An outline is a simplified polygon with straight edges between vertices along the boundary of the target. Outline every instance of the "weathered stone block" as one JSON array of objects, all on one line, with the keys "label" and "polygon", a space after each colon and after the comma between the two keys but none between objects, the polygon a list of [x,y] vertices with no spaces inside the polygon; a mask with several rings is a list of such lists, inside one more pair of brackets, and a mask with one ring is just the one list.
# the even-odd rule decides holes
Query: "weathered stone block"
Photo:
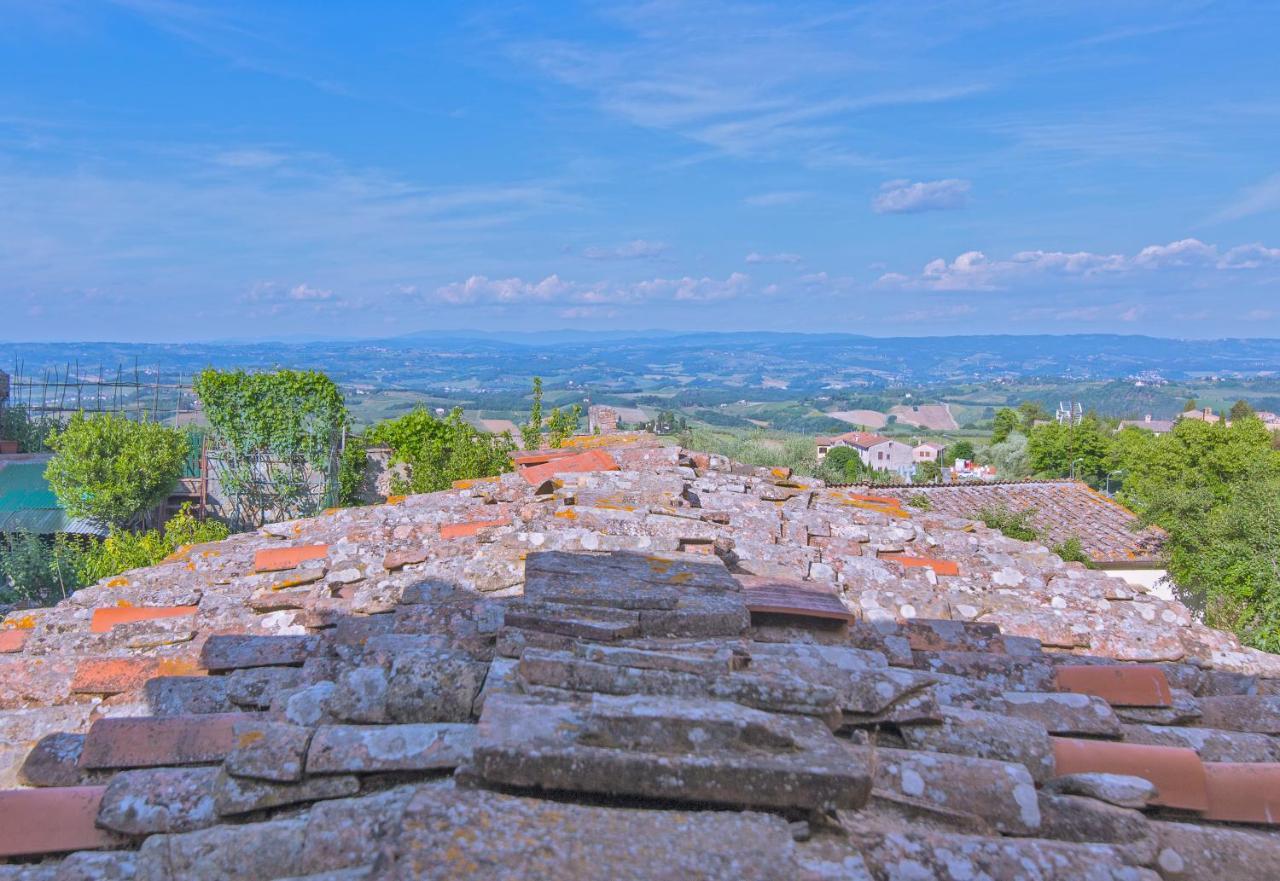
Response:
[{"label": "weathered stone block", "polygon": [[213,785],[214,806],[219,815],[234,815],[286,805],[352,796],[360,790],[359,779],[353,776],[327,776],[311,778],[295,783],[282,783],[234,776],[224,772],[218,775]]},{"label": "weathered stone block", "polygon": [[217,814],[214,810],[213,783],[218,774],[217,767],[159,768],[118,772],[113,776],[103,797],[97,820],[101,827],[123,834],[138,835],[192,831],[210,826],[217,822]]},{"label": "weathered stone block", "polygon": [[221,761],[234,746],[233,725],[246,718],[245,714],[232,713],[177,717],[101,718],[94,723],[87,736],[80,758],[80,767],[92,769],[111,768],[138,768],[185,764],[197,764]]},{"label": "weathered stone block", "polygon": [[252,719],[239,722],[234,726],[234,746],[226,757],[225,766],[230,773],[239,776],[281,782],[292,782],[301,780],[308,746],[312,735],[312,728],[262,719]]},{"label": "weathered stone block", "polygon": [[937,726],[923,725],[906,727],[902,731],[903,737],[914,748],[1013,762],[1025,765],[1035,781],[1043,781],[1053,775],[1054,763],[1052,746],[1048,733],[1043,726],[1035,722],[967,709],[943,707],[943,723]]},{"label": "weathered stone block", "polygon": [[474,774],[487,781],[509,785],[765,807],[854,808],[864,803],[871,786],[867,761],[849,753],[821,722],[803,717],[773,715],[726,702],[690,701],[666,698],[594,696],[590,701],[550,703],[523,696],[499,694],[487,700],[478,731],[473,763]]},{"label": "weathered stone block", "polygon": [[[405,812],[397,859],[387,877],[403,881],[455,881],[471,878],[493,881],[524,881],[528,879],[650,881],[793,881],[802,876],[786,821],[778,817],[757,813],[620,809],[558,803],[447,787],[421,787]],[[459,834],[459,830],[520,830],[519,834]]]},{"label": "weathered stone block", "polygon": [[462,652],[417,652],[397,657],[392,667],[386,693],[386,717],[395,722],[466,722],[472,720],[472,705],[482,686],[488,666],[463,653]]},{"label": "weathered stone block", "polygon": [[302,671],[292,667],[262,667],[234,671],[226,676],[228,699],[236,705],[263,709],[268,708],[278,693],[296,688],[301,683]]},{"label": "weathered stone block", "polygon": [[990,708],[1007,715],[1035,722],[1043,726],[1052,734],[1116,737],[1121,733],[1121,723],[1107,701],[1093,695],[1050,692],[1004,692],[999,705]]},{"label": "weathered stone block", "polygon": [[1040,881],[1161,881],[1155,872],[1126,864],[1126,853],[1120,849],[1100,844],[1078,844],[1034,839],[988,838],[966,835],[891,833],[860,841],[860,848],[875,877],[897,879],[917,878],[944,881],[966,881],[970,879],[1036,879]]},{"label": "weathered stone block", "polygon": [[203,647],[201,659],[205,668],[211,671],[220,671],[259,667],[300,665],[319,651],[320,641],[316,636],[298,635],[258,636],[250,635],[213,635],[207,640]]},{"label": "weathered stone block", "polygon": [[36,787],[63,787],[80,785],[83,773],[78,764],[86,735],[75,733],[59,732],[44,736],[28,754],[18,773],[19,780],[25,785]]},{"label": "weathered stone block", "polygon": [[147,681],[145,685],[146,700],[153,716],[173,716],[229,712],[235,709],[227,697],[226,679],[222,677],[202,676],[164,676]]},{"label": "weathered stone block", "polygon": [[1012,835],[1034,835],[1041,825],[1035,784],[1025,767],[1017,764],[930,752],[879,748],[876,752],[876,772],[873,796],[888,797],[906,805],[917,803],[951,812],[968,814],[989,823],[999,832]]},{"label": "weathered stone block", "polygon": [[372,726],[334,725],[318,727],[307,754],[307,774],[366,773],[389,771],[407,771],[444,770],[456,767],[470,757],[476,730],[475,725],[439,723]]}]

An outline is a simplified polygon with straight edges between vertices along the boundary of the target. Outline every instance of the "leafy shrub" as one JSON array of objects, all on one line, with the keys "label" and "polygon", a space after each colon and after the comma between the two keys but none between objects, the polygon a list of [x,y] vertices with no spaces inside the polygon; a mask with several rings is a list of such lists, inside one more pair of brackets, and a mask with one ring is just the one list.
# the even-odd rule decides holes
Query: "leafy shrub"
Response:
[{"label": "leafy shrub", "polygon": [[454,480],[491,476],[511,470],[510,456],[516,447],[509,433],[497,435],[482,432],[463,420],[461,408],[455,408],[445,419],[438,419],[424,407],[398,418],[380,423],[366,434],[367,442],[388,445],[393,451],[392,464],[406,464],[409,471],[409,478],[392,477],[392,491],[396,493],[422,493],[447,489]]},{"label": "leafy shrub", "polygon": [[1093,568],[1093,563],[1085,553],[1082,546],[1081,539],[1077,536],[1072,536],[1065,541],[1053,546],[1052,551],[1066,562],[1077,562],[1082,564],[1087,568]]},{"label": "leafy shrub", "polygon": [[79,572],[83,556],[83,550],[65,535],[50,539],[36,534],[21,532],[0,535],[0,585],[5,601],[45,606],[51,605],[80,587],[82,583]]},{"label": "leafy shrub", "polygon": [[1015,512],[1003,505],[989,505],[978,510],[978,518],[988,527],[999,531],[1007,537],[1025,541],[1033,541],[1041,538],[1041,532],[1031,523],[1036,510],[1030,508]]},{"label": "leafy shrub", "polygon": [[179,512],[165,523],[163,530],[150,529],[144,532],[131,532],[113,529],[105,540],[95,543],[83,552],[77,564],[79,580],[85,585],[122,573],[128,570],[157,564],[184,546],[222,540],[230,534],[225,524],[211,520],[200,521],[191,514],[189,505],[183,505]]},{"label": "leafy shrub", "polygon": [[105,413],[89,416],[79,413],[72,417],[64,429],[50,433],[48,443],[55,453],[44,473],[60,504],[70,516],[86,518],[107,526],[123,527],[137,523],[140,518],[164,500],[180,477],[187,451],[187,440],[181,431],[148,421],[135,422],[122,415]]},{"label": "leafy shrub", "polygon": [[926,512],[933,510],[933,503],[927,494],[921,492],[914,494],[907,499],[907,504],[916,509]]}]

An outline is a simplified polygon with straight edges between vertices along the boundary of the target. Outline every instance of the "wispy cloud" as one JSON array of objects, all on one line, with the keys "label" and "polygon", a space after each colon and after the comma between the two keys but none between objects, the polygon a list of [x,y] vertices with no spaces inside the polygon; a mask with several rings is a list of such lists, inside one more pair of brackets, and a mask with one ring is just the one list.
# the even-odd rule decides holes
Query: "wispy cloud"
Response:
[{"label": "wispy cloud", "polygon": [[1280,211],[1280,172],[1242,191],[1237,198],[1210,217],[1210,222],[1218,222],[1236,220],[1265,213]]},{"label": "wispy cloud", "polygon": [[754,207],[776,207],[796,204],[804,201],[812,197],[812,192],[801,190],[789,190],[787,191],[774,191],[761,193],[746,197],[742,200],[743,204]]},{"label": "wispy cloud", "polygon": [[604,281],[585,283],[568,281],[554,274],[539,280],[529,280],[518,277],[492,279],[482,275],[473,275],[464,281],[447,284],[436,289],[432,296],[435,301],[452,305],[539,303],[543,304],[586,305],[633,305],[658,302],[703,302],[732,299],[745,295],[750,291],[750,277],[742,273],[733,273],[723,279],[700,277],[656,278],[633,282],[614,282]]},{"label": "wispy cloud", "polygon": [[606,247],[594,246],[585,248],[582,253],[584,257],[594,260],[623,260],[654,259],[667,253],[670,249],[669,245],[662,242],[636,239],[619,245]]},{"label": "wispy cloud", "polygon": [[747,264],[798,264],[803,261],[799,254],[783,252],[777,253],[766,253],[752,252],[746,255],[745,260]]},{"label": "wispy cloud", "polygon": [[872,200],[872,208],[877,213],[916,213],[928,211],[957,209],[967,206],[971,185],[968,180],[950,179],[917,182],[901,179],[886,182],[881,186],[879,194]]},{"label": "wispy cloud", "polygon": [[868,113],[889,108],[950,102],[986,90],[982,76],[933,77],[910,63],[915,43],[886,39],[888,23],[875,15],[825,14],[788,5],[720,3],[659,3],[603,3],[593,8],[619,36],[604,46],[569,39],[511,36],[508,51],[553,80],[588,95],[599,109],[630,124],[671,133],[725,155],[744,157],[774,156],[807,163],[857,155],[851,141],[856,120]]},{"label": "wispy cloud", "polygon": [[883,287],[940,291],[991,291],[1005,289],[1017,283],[1047,277],[1097,281],[1138,272],[1162,270],[1242,271],[1280,265],[1280,248],[1269,248],[1259,244],[1240,245],[1223,251],[1217,246],[1190,237],[1163,245],[1146,246],[1134,255],[1051,251],[1022,251],[1005,260],[991,260],[981,251],[968,251],[949,261],[939,258],[928,262],[919,275],[911,276],[891,272],[881,276],[877,283]]}]

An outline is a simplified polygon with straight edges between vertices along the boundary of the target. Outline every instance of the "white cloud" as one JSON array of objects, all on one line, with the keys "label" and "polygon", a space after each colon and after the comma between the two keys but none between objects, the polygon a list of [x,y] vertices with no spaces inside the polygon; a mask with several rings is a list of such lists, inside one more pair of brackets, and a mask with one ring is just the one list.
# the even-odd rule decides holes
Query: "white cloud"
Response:
[{"label": "white cloud", "polygon": [[251,314],[276,316],[301,310],[305,312],[318,313],[334,312],[352,307],[352,303],[346,299],[338,296],[330,289],[320,288],[304,282],[293,285],[282,284],[272,281],[261,281],[252,285],[237,301],[250,307]]},{"label": "white cloud", "polygon": [[614,260],[651,259],[661,256],[669,250],[669,246],[661,242],[636,239],[614,247],[589,247],[583,250],[583,256],[595,260]]},{"label": "white cloud", "polygon": [[1005,260],[990,260],[981,250],[965,252],[949,262],[940,258],[928,262],[917,277],[894,272],[883,273],[876,283],[882,287],[945,291],[970,290],[999,290],[1036,278],[1091,279],[1160,271],[1242,271],[1280,264],[1280,249],[1254,244],[1238,246],[1222,253],[1217,246],[1189,238],[1162,245],[1147,246],[1132,256],[1086,252],[1022,251]]},{"label": "white cloud", "polygon": [[953,179],[914,182],[904,179],[894,180],[881,184],[880,193],[872,200],[872,208],[877,213],[916,213],[934,210],[948,210],[962,208],[967,204],[971,186],[969,180]]},{"label": "white cloud", "polygon": [[704,277],[657,278],[634,282],[616,283],[608,282],[580,283],[566,281],[554,274],[539,281],[533,281],[520,278],[492,279],[479,275],[472,276],[465,281],[444,285],[435,291],[434,300],[452,305],[534,303],[600,305],[614,304],[629,305],[660,301],[675,302],[700,302],[731,299],[750,293],[750,277],[736,272],[723,279]]},{"label": "white cloud", "polygon": [[288,292],[288,298],[297,301],[325,301],[333,299],[333,293],[331,290],[315,288],[305,283],[302,283],[290,288]]},{"label": "white cloud", "polygon": [[798,254],[782,252],[781,253],[765,254],[757,252],[751,252],[745,258],[746,264],[766,264],[770,263],[793,264],[797,264],[801,262],[802,258]]}]

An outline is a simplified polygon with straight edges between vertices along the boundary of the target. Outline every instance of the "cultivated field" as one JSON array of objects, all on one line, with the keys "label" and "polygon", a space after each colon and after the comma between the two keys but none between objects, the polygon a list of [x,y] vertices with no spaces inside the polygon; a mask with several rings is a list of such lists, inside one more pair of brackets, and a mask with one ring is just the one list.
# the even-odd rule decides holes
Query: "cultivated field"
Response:
[{"label": "cultivated field", "polygon": [[878,429],[884,427],[887,421],[885,414],[872,410],[848,410],[842,411],[829,412],[827,416],[858,426],[874,429]]},{"label": "cultivated field", "polygon": [[902,405],[896,406],[891,409],[890,414],[897,417],[898,422],[938,431],[943,430],[957,430],[959,426],[953,417],[947,404],[938,405],[921,405],[917,407]]}]

